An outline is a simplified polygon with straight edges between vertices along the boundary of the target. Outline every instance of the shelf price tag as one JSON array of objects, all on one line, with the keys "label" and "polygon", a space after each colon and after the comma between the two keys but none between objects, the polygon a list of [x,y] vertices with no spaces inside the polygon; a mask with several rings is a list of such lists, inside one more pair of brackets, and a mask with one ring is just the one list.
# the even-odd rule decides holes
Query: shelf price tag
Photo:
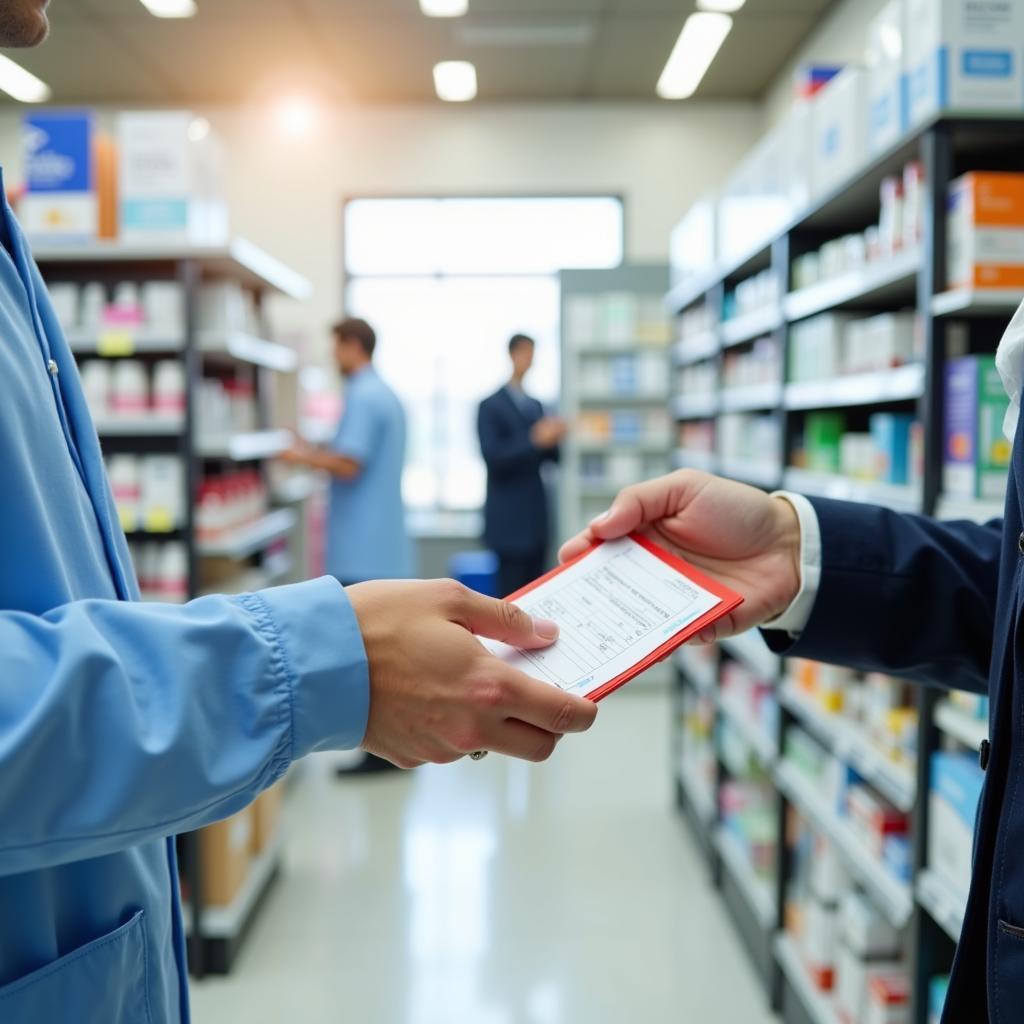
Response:
[{"label": "shelf price tag", "polygon": [[174,519],[169,508],[156,506],[147,510],[144,517],[144,527],[147,533],[169,533],[175,529]]},{"label": "shelf price tag", "polygon": [[99,336],[97,342],[97,351],[100,356],[109,357],[124,357],[133,355],[135,351],[135,340],[133,332],[121,329],[103,331]]}]

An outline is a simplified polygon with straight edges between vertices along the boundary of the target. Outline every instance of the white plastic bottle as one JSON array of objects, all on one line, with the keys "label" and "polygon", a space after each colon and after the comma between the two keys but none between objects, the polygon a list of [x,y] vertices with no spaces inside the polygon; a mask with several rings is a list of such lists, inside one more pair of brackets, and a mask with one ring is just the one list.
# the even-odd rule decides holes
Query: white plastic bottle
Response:
[{"label": "white plastic bottle", "polygon": [[185,545],[178,541],[169,541],[161,544],[157,588],[161,600],[170,602],[181,603],[188,599],[188,559]]},{"label": "white plastic bottle", "polygon": [[153,374],[152,399],[152,410],[156,416],[165,419],[178,419],[184,416],[186,405],[186,381],[184,365],[180,360],[161,360],[155,364]]},{"label": "white plastic bottle", "polygon": [[110,417],[111,382],[111,364],[105,360],[88,360],[81,366],[81,382],[87,403],[94,419],[98,424]]},{"label": "white plastic bottle", "polygon": [[113,375],[110,403],[111,412],[118,417],[138,417],[145,416],[149,409],[149,393],[146,366],[140,361],[132,359],[121,359],[116,362]]},{"label": "white plastic bottle", "polygon": [[140,461],[138,457],[128,454],[118,454],[110,457],[108,464],[108,475],[114,499],[123,528],[129,531],[137,528],[140,509],[141,486],[140,481]]}]

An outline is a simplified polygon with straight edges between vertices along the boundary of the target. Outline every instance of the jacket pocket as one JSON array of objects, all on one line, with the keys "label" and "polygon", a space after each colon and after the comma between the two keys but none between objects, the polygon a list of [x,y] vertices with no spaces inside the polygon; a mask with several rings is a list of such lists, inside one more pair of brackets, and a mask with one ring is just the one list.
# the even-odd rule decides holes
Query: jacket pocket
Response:
[{"label": "jacket pocket", "polygon": [[1024,1002],[1024,928],[999,920],[997,924],[995,956],[992,961],[992,976],[990,980],[992,998],[991,1017],[993,1024],[1016,1024],[1020,1019],[1020,1009]]},{"label": "jacket pocket", "polygon": [[64,1024],[151,1024],[147,984],[146,939],[144,927],[144,911],[140,910],[125,924],[19,979],[0,988],[0,1019],[6,1024]]}]

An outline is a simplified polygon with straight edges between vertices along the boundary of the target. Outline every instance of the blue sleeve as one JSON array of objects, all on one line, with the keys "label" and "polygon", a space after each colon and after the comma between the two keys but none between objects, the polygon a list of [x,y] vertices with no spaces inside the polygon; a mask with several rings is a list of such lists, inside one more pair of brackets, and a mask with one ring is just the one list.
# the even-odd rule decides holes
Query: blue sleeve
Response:
[{"label": "blue sleeve", "polygon": [[796,640],[780,632],[765,631],[767,642],[777,653],[844,665],[863,671],[879,671],[943,687],[986,693],[992,649],[1002,545],[1001,519],[982,525],[969,522],[942,522],[867,505],[811,498],[821,528],[822,550],[821,582],[807,625]]},{"label": "blue sleeve", "polygon": [[367,462],[374,448],[378,432],[378,418],[375,404],[368,395],[360,395],[347,402],[335,437],[330,447],[337,454],[353,459],[363,465]]},{"label": "blue sleeve", "polygon": [[369,702],[367,661],[355,614],[341,586],[329,577],[237,597],[204,597],[183,606],[92,600],[72,603],[41,616],[17,612],[0,612],[0,876],[110,853],[146,839],[193,829],[239,810],[283,774],[293,761],[314,750],[358,747],[365,733]]}]

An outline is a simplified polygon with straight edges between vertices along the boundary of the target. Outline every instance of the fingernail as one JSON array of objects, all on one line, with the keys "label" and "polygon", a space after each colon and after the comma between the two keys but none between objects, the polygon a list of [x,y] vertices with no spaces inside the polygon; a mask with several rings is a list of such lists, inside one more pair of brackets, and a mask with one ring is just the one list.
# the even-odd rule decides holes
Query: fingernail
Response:
[{"label": "fingernail", "polygon": [[596,525],[604,521],[609,518],[611,514],[611,509],[604,511],[595,517],[591,521],[591,525]]},{"label": "fingernail", "polygon": [[553,640],[557,638],[559,634],[559,626],[554,621],[547,619],[535,619],[534,624],[535,633],[542,639],[547,640]]}]

